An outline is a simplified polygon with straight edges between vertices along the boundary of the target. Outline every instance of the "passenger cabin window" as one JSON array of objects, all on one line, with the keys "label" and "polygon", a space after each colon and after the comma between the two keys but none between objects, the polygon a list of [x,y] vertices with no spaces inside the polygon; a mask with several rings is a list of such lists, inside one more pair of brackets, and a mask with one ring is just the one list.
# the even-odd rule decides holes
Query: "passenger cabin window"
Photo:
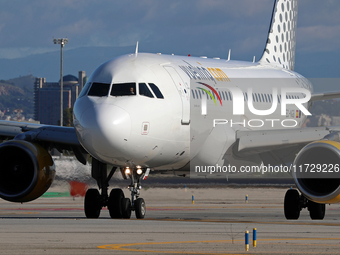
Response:
[{"label": "passenger cabin window", "polygon": [[139,95],[145,96],[147,97],[154,98],[154,97],[149,89],[145,83],[139,83]]},{"label": "passenger cabin window", "polygon": [[93,82],[93,83],[88,93],[88,96],[92,96],[101,97],[108,96],[108,93],[110,88],[110,84],[104,83],[99,83]]},{"label": "passenger cabin window", "polygon": [[134,83],[119,83],[117,84],[112,84],[112,87],[110,95],[113,96],[132,96],[136,95],[136,84]]},{"label": "passenger cabin window", "polygon": [[164,99],[164,97],[159,89],[155,84],[151,83],[149,83],[149,85],[152,90],[156,96],[156,97],[160,99]]}]

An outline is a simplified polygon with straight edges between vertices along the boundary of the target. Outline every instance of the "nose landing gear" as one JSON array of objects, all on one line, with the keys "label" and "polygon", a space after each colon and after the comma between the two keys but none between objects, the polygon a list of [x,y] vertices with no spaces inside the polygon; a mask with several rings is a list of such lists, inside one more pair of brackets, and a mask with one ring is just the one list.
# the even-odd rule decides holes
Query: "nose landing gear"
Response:
[{"label": "nose landing gear", "polygon": [[145,176],[146,169],[139,168],[131,169],[127,168],[122,170],[122,174],[125,179],[128,177],[132,180],[129,189],[131,192],[131,198],[125,198],[124,193],[120,188],[111,189],[110,195],[108,195],[108,190],[109,182],[117,168],[114,166],[107,177],[107,165],[93,158],[92,163],[92,177],[96,180],[101,193],[96,189],[90,189],[86,192],[84,204],[84,210],[87,218],[99,218],[102,207],[107,207],[111,218],[120,218],[129,219],[131,216],[131,212],[134,211],[137,219],[141,219],[145,217],[146,209],[144,198],[139,198],[141,186],[140,183],[141,179]]},{"label": "nose landing gear", "polygon": [[[130,188],[131,193],[132,205],[132,210],[136,211],[135,212],[135,215],[137,219],[142,219],[145,217],[146,211],[146,207],[145,202],[143,198],[139,198],[140,191],[141,187],[139,184],[139,180],[138,178],[138,183],[133,183],[133,179],[131,179],[131,183]],[[133,187],[131,187],[132,186],[133,184]]]},{"label": "nose landing gear", "polygon": [[131,210],[134,211],[137,219],[141,219],[145,217],[146,212],[146,208],[144,199],[143,198],[139,198],[140,194],[141,185],[140,184],[141,179],[145,176],[145,172],[142,168],[138,167],[135,169],[131,170],[131,169],[127,167],[124,171],[123,177],[125,174],[125,177],[129,177],[131,181],[131,184],[129,185],[129,189],[131,192]]}]

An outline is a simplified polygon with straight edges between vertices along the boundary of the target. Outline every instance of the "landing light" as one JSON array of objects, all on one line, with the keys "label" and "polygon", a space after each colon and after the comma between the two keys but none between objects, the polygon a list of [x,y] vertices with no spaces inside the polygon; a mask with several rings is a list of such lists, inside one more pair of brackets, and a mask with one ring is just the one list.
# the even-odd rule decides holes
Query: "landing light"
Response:
[{"label": "landing light", "polygon": [[125,174],[130,174],[131,172],[129,168],[130,167],[126,167],[125,172]]},{"label": "landing light", "polygon": [[140,168],[137,169],[137,174],[140,175],[143,173],[142,169]]}]

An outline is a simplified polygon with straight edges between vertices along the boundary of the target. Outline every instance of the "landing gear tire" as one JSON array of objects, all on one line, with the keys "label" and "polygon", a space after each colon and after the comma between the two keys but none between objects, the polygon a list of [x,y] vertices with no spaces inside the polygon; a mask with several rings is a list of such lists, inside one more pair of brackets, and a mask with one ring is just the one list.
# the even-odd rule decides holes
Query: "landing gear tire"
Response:
[{"label": "landing gear tire", "polygon": [[122,218],[126,219],[130,219],[131,215],[131,200],[128,198],[124,198],[122,201]]},{"label": "landing gear tire", "polygon": [[99,201],[100,195],[98,190],[96,189],[88,189],[85,196],[84,208],[85,214],[87,218],[99,218],[101,210],[101,207],[98,201]]},{"label": "landing gear tire", "polygon": [[316,203],[312,201],[308,201],[308,208],[310,216],[311,219],[316,220],[322,220],[324,218],[325,214],[325,204],[322,204]]},{"label": "landing gear tire", "polygon": [[299,218],[301,209],[300,206],[300,202],[299,200],[300,196],[298,191],[293,189],[289,189],[291,190],[287,190],[284,200],[284,214],[286,218],[286,219],[295,220]]},{"label": "landing gear tire", "polygon": [[136,218],[139,219],[143,219],[145,217],[146,209],[145,202],[143,198],[138,198],[137,200],[136,198],[134,205]]},{"label": "landing gear tire", "polygon": [[108,205],[107,205],[109,212],[111,218],[123,218],[123,205],[122,201],[123,201],[125,197],[123,192],[122,190],[118,188],[119,189],[112,189],[110,193],[110,195],[108,199]]}]

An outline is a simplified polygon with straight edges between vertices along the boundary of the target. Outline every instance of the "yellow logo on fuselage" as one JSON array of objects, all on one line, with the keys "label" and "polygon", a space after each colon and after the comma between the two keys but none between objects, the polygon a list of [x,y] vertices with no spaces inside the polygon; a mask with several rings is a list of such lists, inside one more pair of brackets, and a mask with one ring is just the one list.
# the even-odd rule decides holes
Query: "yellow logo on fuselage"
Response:
[{"label": "yellow logo on fuselage", "polygon": [[226,74],[219,68],[208,68],[210,67],[207,68],[209,72],[213,75],[216,80],[221,81],[230,81],[230,80]]}]

